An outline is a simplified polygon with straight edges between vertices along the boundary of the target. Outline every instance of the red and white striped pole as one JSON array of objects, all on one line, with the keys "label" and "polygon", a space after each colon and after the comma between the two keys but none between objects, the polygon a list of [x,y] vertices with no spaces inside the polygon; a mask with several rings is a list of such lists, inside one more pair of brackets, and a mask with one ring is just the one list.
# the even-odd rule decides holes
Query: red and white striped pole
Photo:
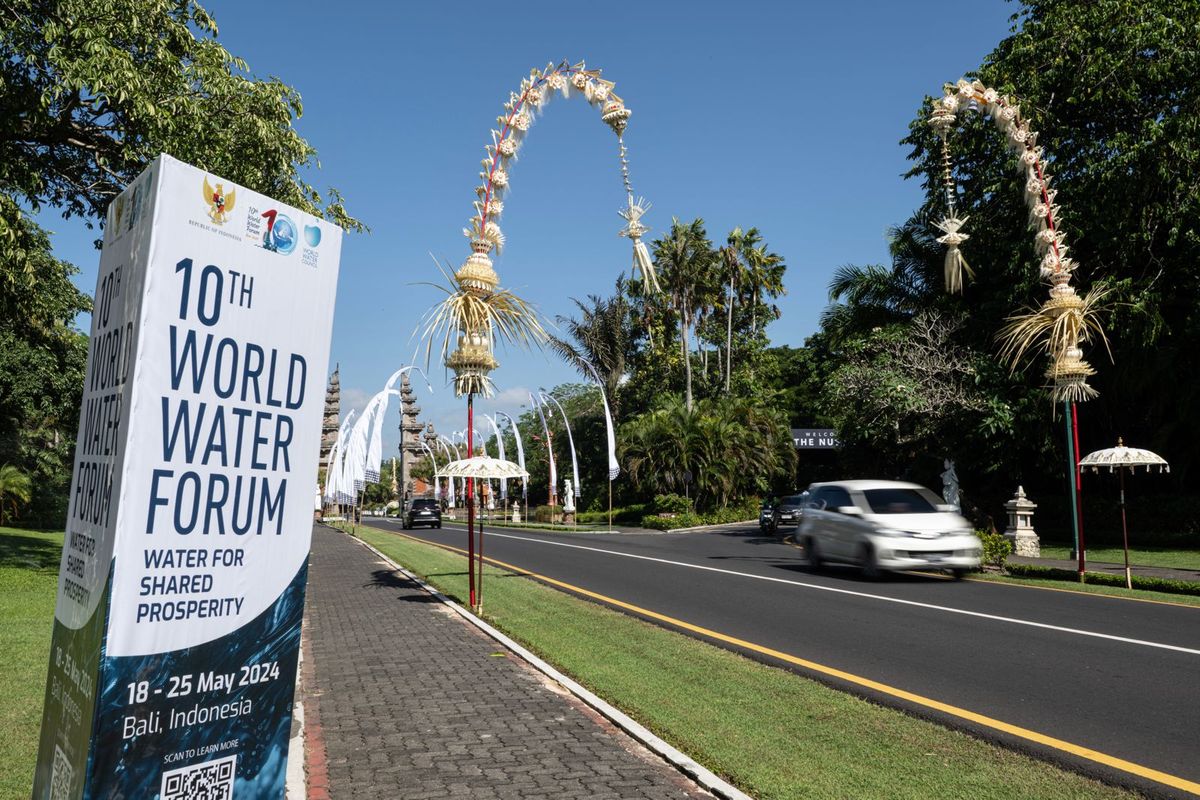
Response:
[{"label": "red and white striped pole", "polygon": [[[475,513],[474,506],[474,485],[473,478],[468,477],[466,487],[466,499],[468,511],[469,604],[473,610],[476,604],[475,569],[474,524]],[[467,410],[468,414],[467,447],[467,458],[471,458],[473,454],[473,393],[468,393]]]}]

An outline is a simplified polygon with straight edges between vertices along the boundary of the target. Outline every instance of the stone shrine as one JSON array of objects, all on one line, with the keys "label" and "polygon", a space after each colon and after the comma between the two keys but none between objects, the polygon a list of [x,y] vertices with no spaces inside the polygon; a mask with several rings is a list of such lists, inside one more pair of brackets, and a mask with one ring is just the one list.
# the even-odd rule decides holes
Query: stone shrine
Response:
[{"label": "stone shrine", "polygon": [[1020,485],[1013,498],[1004,504],[1008,517],[1008,526],[1003,535],[1013,543],[1014,554],[1019,556],[1040,557],[1040,540],[1032,525],[1032,517],[1037,505],[1028,499],[1022,487]]}]

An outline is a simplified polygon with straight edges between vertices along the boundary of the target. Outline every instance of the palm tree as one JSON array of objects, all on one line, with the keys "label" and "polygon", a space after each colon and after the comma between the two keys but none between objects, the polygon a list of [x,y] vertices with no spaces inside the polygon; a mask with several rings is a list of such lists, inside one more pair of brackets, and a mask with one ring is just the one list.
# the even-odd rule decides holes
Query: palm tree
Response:
[{"label": "palm tree", "polygon": [[789,428],[778,415],[740,399],[700,400],[691,411],[678,398],[671,398],[666,404],[623,425],[621,431],[621,456],[634,483],[654,493],[685,492],[685,473],[691,471],[697,507],[718,505],[724,507],[734,498],[765,490],[777,479],[793,474],[795,459]]},{"label": "palm tree", "polygon": [[735,293],[739,284],[745,277],[747,270],[742,258],[749,235],[757,235],[757,230],[753,229],[748,233],[744,233],[740,227],[735,227],[728,236],[726,245],[719,250],[720,259],[729,281],[726,305],[727,324],[725,393],[728,394],[730,390],[733,310],[735,302]]},{"label": "palm tree", "polygon": [[891,266],[875,265],[843,265],[836,270],[829,286],[829,297],[834,303],[822,315],[822,327],[838,339],[876,327],[909,319],[918,312],[944,301],[939,270],[941,263],[937,245],[922,217],[914,217],[903,225],[890,231]]},{"label": "palm tree", "polygon": [[[729,284],[725,302],[727,319],[725,379],[725,393],[729,394],[731,378],[733,317],[735,303],[750,304],[752,311],[752,330],[757,332],[757,312],[759,304],[765,304],[766,297],[775,298],[784,293],[783,276],[786,266],[782,257],[777,254],[769,252],[758,229],[753,227],[743,232],[738,226],[728,235],[726,245],[718,250],[720,263],[728,277]],[[774,315],[778,317],[778,309],[774,307]]]},{"label": "palm tree", "polygon": [[[766,298],[774,299],[786,293],[783,283],[783,278],[786,267],[783,257],[768,250],[766,244],[761,244],[748,248],[744,257],[747,265],[748,278],[746,282],[747,290],[746,294],[749,298],[752,310],[752,330],[758,332],[758,307],[766,304]],[[778,318],[780,313],[777,306],[770,305],[770,321]],[[757,239],[757,229],[750,229]]]},{"label": "palm tree", "polygon": [[556,317],[557,323],[565,329],[571,341],[551,335],[548,339],[549,347],[587,378],[593,377],[589,365],[598,371],[602,379],[604,391],[614,417],[618,416],[618,389],[627,372],[628,363],[634,351],[636,336],[633,324],[633,306],[628,298],[625,278],[618,278],[613,296],[608,299],[589,294],[586,304],[576,298],[572,298],[580,313],[579,319],[560,315]]},{"label": "palm tree", "polygon": [[32,486],[30,478],[16,467],[8,464],[0,467],[0,526],[4,521],[4,509],[6,505],[12,508],[12,516],[15,516],[20,504],[28,503],[32,496]]},{"label": "palm tree", "polygon": [[695,327],[707,317],[720,290],[716,271],[717,257],[707,236],[702,219],[698,218],[685,225],[673,217],[672,226],[667,235],[654,242],[654,258],[669,308],[677,315],[680,325],[680,345],[685,367],[685,404],[689,411],[693,408],[692,377],[690,354],[690,336]]}]

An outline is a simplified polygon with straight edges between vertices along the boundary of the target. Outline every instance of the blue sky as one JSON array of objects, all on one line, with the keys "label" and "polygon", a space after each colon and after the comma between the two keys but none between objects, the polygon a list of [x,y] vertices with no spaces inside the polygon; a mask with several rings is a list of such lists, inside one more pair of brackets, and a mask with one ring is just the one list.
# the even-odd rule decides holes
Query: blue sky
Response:
[{"label": "blue sky", "polygon": [[[501,106],[531,68],[566,59],[602,68],[633,113],[626,135],[634,189],[652,203],[650,240],[670,225],[671,218],[703,217],[715,242],[735,226],[756,226],[788,265],[782,318],[769,329],[774,343],[798,345],[817,328],[830,276],[837,265],[886,261],[886,229],[906,218],[920,200],[916,182],[902,180],[908,151],[898,144],[923,97],[975,67],[1007,33],[1015,5],[1001,0],[880,2],[650,2],[634,3],[296,2],[283,5],[212,1],[204,4],[217,20],[223,44],[260,76],[276,75],[302,92],[305,113],[296,126],[320,153],[321,168],[307,176],[317,187],[336,186],[373,233],[348,237],[344,245],[331,356],[342,365],[343,410],[362,405],[396,367],[412,361],[417,320],[439,294],[415,283],[438,277],[431,256],[457,267],[469,252],[464,235],[485,144]],[[610,293],[615,278],[630,267],[631,251],[616,213],[624,201],[614,136],[582,99],[554,99],[528,135],[512,174],[502,224],[509,243],[495,265],[502,280],[551,318],[574,309],[569,298]],[[550,354],[502,352],[494,379],[501,394],[479,407],[518,411],[529,389],[579,379]],[[82,267],[78,285],[92,293],[99,257],[81,223],[43,214],[42,223],[55,232],[56,253]],[[438,364],[429,372],[436,391],[417,390],[424,415],[444,431],[465,425],[464,401],[455,399]],[[392,424],[389,455],[398,437]]]}]

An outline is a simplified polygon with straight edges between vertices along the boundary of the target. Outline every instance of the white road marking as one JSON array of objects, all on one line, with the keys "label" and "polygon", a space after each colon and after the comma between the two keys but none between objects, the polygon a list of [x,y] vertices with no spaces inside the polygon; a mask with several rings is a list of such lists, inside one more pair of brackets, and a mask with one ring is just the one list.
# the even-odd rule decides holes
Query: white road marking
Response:
[{"label": "white road marking", "polygon": [[1044,623],[921,602],[782,578],[758,575],[715,567],[568,543],[549,541],[488,530],[488,535],[534,543],[582,550],[735,576],[887,602],[1049,630],[1196,655],[1200,655],[1200,649],[1191,648]]}]

